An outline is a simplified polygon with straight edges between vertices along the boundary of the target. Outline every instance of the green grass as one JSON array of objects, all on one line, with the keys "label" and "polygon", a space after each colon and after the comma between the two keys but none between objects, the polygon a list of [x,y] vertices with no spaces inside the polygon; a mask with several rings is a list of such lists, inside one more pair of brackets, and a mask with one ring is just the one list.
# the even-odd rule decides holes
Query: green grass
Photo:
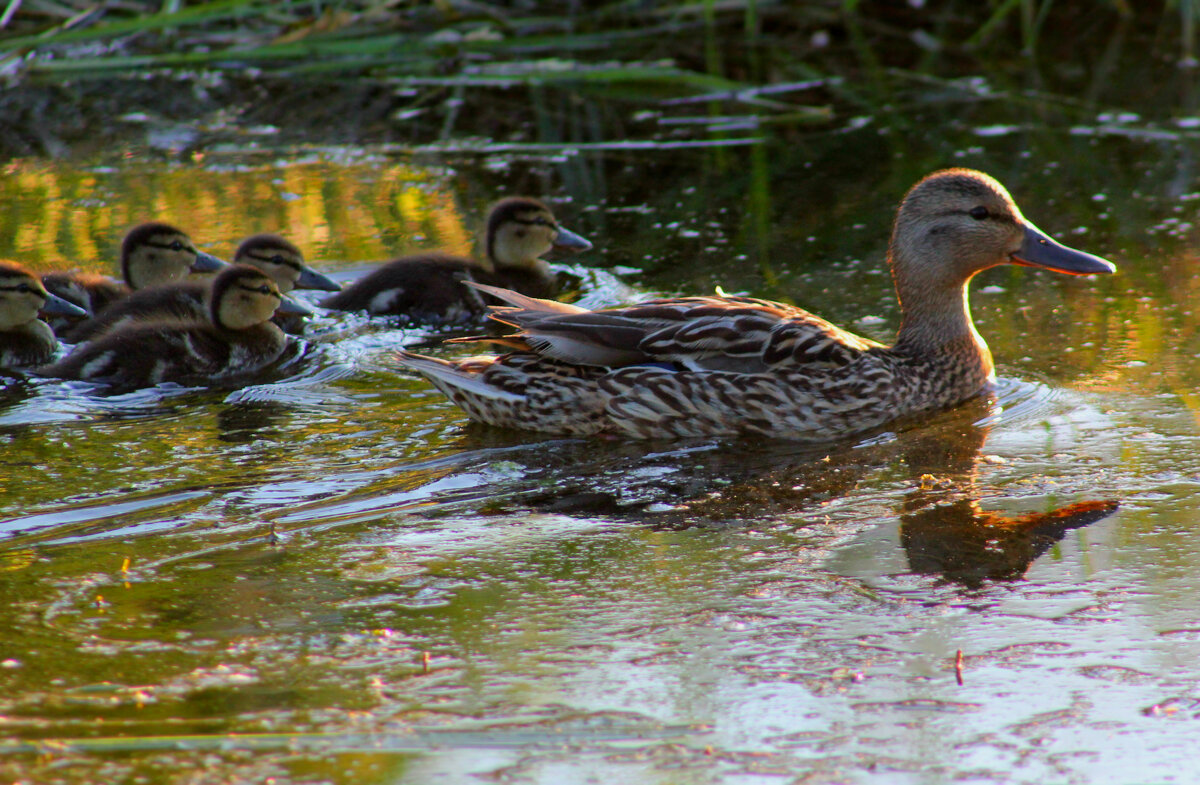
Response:
[{"label": "green grass", "polygon": [[[133,83],[155,74],[186,80],[208,75],[231,82],[264,84],[280,95],[299,88],[369,87],[409,98],[395,113],[408,117],[438,108],[438,122],[413,121],[403,128],[417,139],[441,141],[458,134],[511,136],[514,132],[494,108],[520,90],[538,128],[574,126],[588,130],[586,138],[555,139],[539,131],[537,142],[605,142],[625,137],[622,118],[639,109],[664,119],[657,129],[692,138],[724,139],[744,128],[821,124],[848,110],[903,123],[918,84],[948,83],[963,73],[991,72],[1022,58],[1034,70],[1042,56],[1059,64],[1066,56],[1085,74],[1112,59],[1114,33],[1131,24],[1176,26],[1181,64],[1192,64],[1195,0],[1181,0],[1157,10],[1134,9],[1120,0],[1092,0],[1083,4],[1056,4],[1048,0],[930,3],[921,7],[829,0],[799,4],[774,0],[605,0],[589,3],[545,2],[528,11],[487,0],[400,3],[372,0],[317,2],[130,0],[114,3],[79,0],[0,0],[5,25],[0,30],[0,67],[11,87]],[[770,87],[804,81],[819,82],[815,89],[771,92]],[[987,100],[1025,101],[1021,90],[999,90]],[[585,104],[598,106],[586,122],[568,116]],[[942,100],[978,101],[963,91],[948,90]],[[717,120],[730,114],[749,119],[730,125]],[[1053,100],[1067,110],[1079,100]]]}]

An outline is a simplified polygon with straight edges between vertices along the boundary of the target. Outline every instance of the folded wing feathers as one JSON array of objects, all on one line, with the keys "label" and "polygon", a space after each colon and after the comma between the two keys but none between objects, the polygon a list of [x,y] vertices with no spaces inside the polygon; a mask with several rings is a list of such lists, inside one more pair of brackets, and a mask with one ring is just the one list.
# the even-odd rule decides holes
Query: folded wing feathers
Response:
[{"label": "folded wing feathers", "polygon": [[893,379],[886,359],[850,366],[880,344],[841,329],[801,309],[742,297],[699,297],[668,299],[597,311],[534,298],[490,286],[467,282],[471,286],[508,304],[492,307],[492,319],[521,330],[498,341],[521,351],[498,358],[474,358],[453,363],[401,352],[403,364],[425,375],[475,418],[496,424],[538,429],[544,419],[548,430],[581,433],[611,430],[646,437],[670,433],[677,435],[752,432],[776,435],[835,430],[842,420],[848,430],[867,426],[862,408],[890,398]]}]

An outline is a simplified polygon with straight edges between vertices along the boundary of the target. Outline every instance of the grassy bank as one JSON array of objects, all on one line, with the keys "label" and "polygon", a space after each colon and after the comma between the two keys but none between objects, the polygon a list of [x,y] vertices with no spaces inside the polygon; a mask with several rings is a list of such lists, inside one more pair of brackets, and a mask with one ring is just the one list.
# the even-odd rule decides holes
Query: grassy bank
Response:
[{"label": "grassy bank", "polygon": [[[59,154],[81,143],[119,136],[124,125],[182,123],[223,138],[243,136],[257,127],[330,142],[465,145],[478,138],[520,145],[607,144],[633,137],[656,141],[728,139],[826,126],[851,114],[899,119],[927,102],[1037,101],[1082,114],[1122,102],[1111,75],[1146,42],[1156,58],[1185,66],[1193,62],[1192,0],[1149,11],[1111,0],[1072,5],[1005,0],[990,3],[904,4],[744,0],[503,3],[460,0],[429,2],[265,2],[261,0],[85,2],[81,0],[8,0],[0,17],[0,73],[9,81],[0,108],[10,123],[0,131],[0,155]],[[961,79],[973,74],[991,74],[986,85]]]}]

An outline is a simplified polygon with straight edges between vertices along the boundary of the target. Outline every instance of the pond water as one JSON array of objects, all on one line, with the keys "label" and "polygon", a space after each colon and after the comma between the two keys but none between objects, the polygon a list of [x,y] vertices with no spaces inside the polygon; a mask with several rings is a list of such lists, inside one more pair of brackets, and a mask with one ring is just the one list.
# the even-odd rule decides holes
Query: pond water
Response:
[{"label": "pond water", "polygon": [[242,237],[263,230],[288,235],[316,268],[348,281],[381,258],[426,247],[470,253],[488,202],[507,193],[544,195],[566,225],[594,241],[596,251],[561,262],[582,302],[599,306],[659,292],[742,292],[800,303],[836,322],[888,341],[899,317],[883,260],[892,212],[907,187],[925,173],[951,164],[983,168],[1007,184],[1030,219],[1070,244],[1113,259],[1118,276],[1076,279],[1012,267],[986,272],[972,286],[975,321],[995,353],[1001,380],[995,396],[863,441],[813,446],[711,440],[642,444],[554,437],[474,426],[423,380],[398,372],[391,353],[401,345],[451,355],[431,334],[346,315],[319,314],[309,327],[309,361],[286,377],[235,390],[159,389],[108,397],[88,387],[41,380],[9,385],[0,404],[3,518],[0,528],[0,776],[23,783],[196,782],[424,783],[436,781],[686,783],[1191,782],[1200,768],[1200,604],[1192,571],[1200,569],[1200,332],[1195,219],[1200,196],[1196,132],[1127,118],[1068,124],[1000,122],[1007,109],[928,116],[917,131],[858,122],[769,144],[670,150],[615,149],[541,156],[470,154],[395,156],[333,149],[134,156],[101,162],[12,161],[0,181],[0,254],[44,270],[72,266],[109,272],[123,230],[152,216],[183,225],[204,249],[227,257]]}]

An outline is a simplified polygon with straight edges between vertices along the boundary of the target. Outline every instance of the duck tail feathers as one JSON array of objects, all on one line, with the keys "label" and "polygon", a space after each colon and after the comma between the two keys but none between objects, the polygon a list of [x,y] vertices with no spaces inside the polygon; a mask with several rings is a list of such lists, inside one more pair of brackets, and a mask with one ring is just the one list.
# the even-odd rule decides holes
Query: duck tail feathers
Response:
[{"label": "duck tail feathers", "polygon": [[524,310],[547,313],[585,313],[588,309],[578,306],[547,299],[533,298],[512,290],[480,283],[464,279],[463,284],[492,296],[519,309]]},{"label": "duck tail feathers", "polygon": [[401,350],[396,353],[396,357],[400,364],[423,375],[442,391],[456,400],[455,391],[467,393],[482,398],[497,401],[517,402],[523,400],[523,396],[508,392],[487,383],[483,377],[483,372],[496,358],[492,356],[484,356],[467,358],[453,362]]}]

